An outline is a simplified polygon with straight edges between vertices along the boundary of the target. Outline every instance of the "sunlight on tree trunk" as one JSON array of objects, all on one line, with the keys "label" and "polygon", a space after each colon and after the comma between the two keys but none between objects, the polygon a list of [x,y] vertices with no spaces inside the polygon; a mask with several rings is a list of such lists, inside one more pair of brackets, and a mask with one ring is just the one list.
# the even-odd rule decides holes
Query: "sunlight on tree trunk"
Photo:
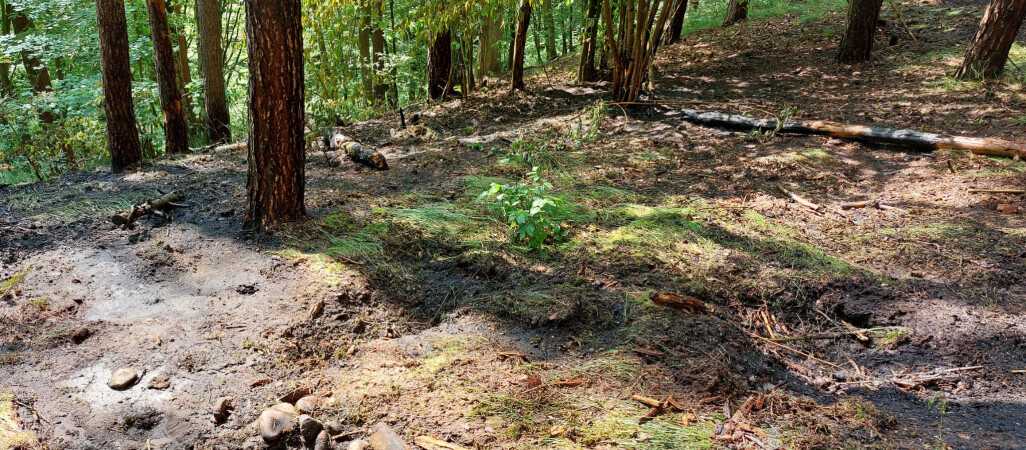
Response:
[{"label": "sunlight on tree trunk", "polygon": [[688,0],[676,0],[674,4],[674,12],[672,18],[670,19],[664,40],[666,45],[672,45],[679,42],[682,32],[688,5]]},{"label": "sunlight on tree trunk", "polygon": [[526,47],[527,34],[529,31],[530,19],[532,8],[529,0],[521,0],[518,10],[517,23],[516,31],[513,38],[511,91],[521,90],[525,90],[524,78],[524,63]]},{"label": "sunlight on tree trunk", "polygon": [[477,77],[478,81],[482,81],[484,77],[500,71],[499,62],[499,50],[495,47],[503,37],[502,20],[503,22],[503,12],[500,8],[492,14],[482,17],[479,36],[479,46],[477,62]]},{"label": "sunlight on tree trunk", "polygon": [[197,0],[197,23],[202,72],[204,76],[204,87],[205,107],[207,115],[206,124],[210,140],[214,143],[226,142],[231,140],[230,121],[226,98],[224,74],[224,63],[221,39],[221,15],[218,6],[218,0]]},{"label": "sunlight on tree trunk", "polygon": [[749,0],[729,0],[726,11],[725,17],[722,26],[726,27],[746,20],[748,15]]},{"label": "sunlight on tree trunk", "polygon": [[96,0],[96,11],[100,45],[101,68],[104,99],[104,106],[112,171],[121,172],[138,164],[141,159],[141,151],[132,99],[130,56],[124,0]]},{"label": "sunlight on tree trunk", "polygon": [[978,31],[961,64],[956,71],[954,76],[959,79],[992,78],[1003,72],[1011,47],[1026,16],[1026,0],[992,0],[988,6],[981,21]]},{"label": "sunlight on tree trunk", "polygon": [[302,21],[300,0],[246,0],[246,29],[249,58],[250,83],[249,88],[249,132],[248,211],[244,226],[248,228],[260,228],[298,219],[305,216],[304,194],[305,182],[304,97],[304,78]]},{"label": "sunlight on tree trunk", "polygon": [[652,62],[671,9],[668,5],[671,0],[626,0],[621,3],[619,31],[614,30],[610,0],[603,0],[603,17],[606,23],[606,36],[613,62],[613,97],[618,101],[635,102],[639,97],[644,77]]},{"label": "sunlight on tree trunk", "polygon": [[543,9],[542,7],[545,29],[545,34],[546,60],[549,61],[556,59],[558,56],[556,45],[556,31],[554,21],[552,0],[542,0]]}]

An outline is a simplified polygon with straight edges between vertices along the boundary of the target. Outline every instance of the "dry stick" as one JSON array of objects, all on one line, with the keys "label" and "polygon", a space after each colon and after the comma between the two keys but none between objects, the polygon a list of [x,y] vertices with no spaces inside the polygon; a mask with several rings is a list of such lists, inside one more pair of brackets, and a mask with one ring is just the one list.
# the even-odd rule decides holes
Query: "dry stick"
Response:
[{"label": "dry stick", "polygon": [[822,205],[820,205],[805,199],[789,191],[781,185],[778,184],[778,188],[779,188],[781,192],[790,197],[794,201],[815,211],[822,209]]},{"label": "dry stick", "polygon": [[778,347],[798,354],[823,364],[839,369],[844,370],[845,368],[837,364],[818,358],[811,354],[773,341],[745,330],[741,330],[745,333],[753,337]]},{"label": "dry stick", "polygon": [[967,192],[972,193],[992,193],[1015,194],[1026,194],[1026,190],[1010,189],[996,189],[976,188],[972,188]]},{"label": "dry stick", "polygon": [[889,2],[892,8],[904,29],[907,32],[914,42],[919,42],[915,36],[909,28],[903,17],[894,0],[890,0]]},{"label": "dry stick", "polygon": [[808,340],[813,340],[832,339],[869,332],[880,332],[900,330],[906,330],[901,327],[880,327],[882,328],[858,329],[853,329],[845,331],[829,333],[824,333],[801,336],[778,338],[769,338],[768,341],[780,343],[783,342],[788,342]]}]

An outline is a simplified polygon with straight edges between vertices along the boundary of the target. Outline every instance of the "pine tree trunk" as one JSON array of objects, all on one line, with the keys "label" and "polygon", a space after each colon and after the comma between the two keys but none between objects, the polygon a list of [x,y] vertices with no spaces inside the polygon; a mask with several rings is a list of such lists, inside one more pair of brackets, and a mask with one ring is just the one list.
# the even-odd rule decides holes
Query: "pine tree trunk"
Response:
[{"label": "pine tree trunk", "polygon": [[359,63],[362,87],[364,96],[367,101],[372,103],[374,99],[373,93],[372,64],[370,36],[371,36],[371,9],[370,0],[361,0],[359,12],[360,16],[359,23],[358,45],[359,55]]},{"label": "pine tree trunk", "polygon": [[729,0],[727,7],[726,14],[722,26],[726,27],[747,20],[749,0]]},{"label": "pine tree trunk", "polygon": [[1018,32],[1026,16],[1026,0],[992,0],[985,12],[976,35],[965,56],[964,60],[955,73],[955,77],[960,79],[989,78],[995,77],[1003,71],[1009,52]]},{"label": "pine tree trunk", "polygon": [[[0,62],[0,97],[9,96],[13,94],[13,82],[10,75],[11,64],[7,62]],[[11,34],[11,19],[15,9],[8,3],[0,11],[0,36],[6,36]]]},{"label": "pine tree trunk", "polygon": [[[27,50],[22,50],[21,55],[24,68],[32,86],[33,92],[37,93],[52,92],[52,87],[51,78],[48,69],[40,57],[34,52]],[[14,34],[20,34],[26,31],[34,28],[34,23],[27,15],[22,12],[11,9],[13,13],[12,22]],[[44,110],[39,113],[39,118],[44,123],[51,124],[57,121],[57,114],[49,110]]]},{"label": "pine tree trunk", "polygon": [[383,30],[380,25],[382,21],[383,8],[383,4],[382,0],[374,0],[372,6],[373,17],[371,38],[373,67],[374,71],[373,78],[376,81],[374,85],[374,96],[375,104],[380,104],[384,102],[390,86],[385,76],[384,65],[384,61],[385,43]]},{"label": "pine tree trunk", "polygon": [[496,46],[502,38],[503,34],[502,26],[503,14],[501,9],[492,13],[495,15],[483,16],[479,36],[479,46],[477,62],[477,78],[480,82],[485,77],[500,70],[499,63],[499,52]]},{"label": "pine tree trunk", "polygon": [[516,32],[513,41],[512,64],[512,74],[511,91],[522,90],[526,89],[524,81],[524,64],[527,36],[530,23],[530,19],[532,8],[529,0],[521,0],[518,12]]},{"label": "pine tree trunk", "polygon": [[676,0],[674,7],[674,12],[667,29],[664,40],[666,45],[672,45],[679,42],[682,32],[684,22],[686,17],[686,13],[688,4],[688,0]]},{"label": "pine tree trunk", "polygon": [[170,153],[186,153],[188,149],[188,142],[186,126],[182,108],[181,94],[178,89],[175,71],[176,63],[171,45],[171,40],[166,8],[164,0],[147,0],[148,21],[150,26],[151,39],[153,44],[155,64],[160,101],[163,116],[165,139],[165,152]]},{"label": "pine tree trunk", "polygon": [[210,140],[214,143],[227,142],[231,140],[230,121],[226,98],[224,74],[224,60],[221,39],[221,15],[218,5],[218,0],[196,0],[200,55],[202,61],[201,65],[204,77],[205,108],[207,115],[207,127]]},{"label": "pine tree trunk", "polygon": [[304,74],[301,0],[245,0],[247,45],[249,54],[249,109],[248,212],[243,226],[247,228],[261,228],[305,217],[304,195],[305,179],[304,101]]},{"label": "pine tree trunk", "polygon": [[596,80],[595,65],[596,48],[598,44],[597,39],[597,33],[599,17],[600,0],[589,0],[587,10],[585,30],[582,36],[583,41],[582,46],[581,57],[578,72],[578,80],[582,82],[591,82]]},{"label": "pine tree trunk", "polygon": [[443,98],[451,88],[450,83],[450,75],[452,66],[451,36],[449,30],[445,30],[434,34],[434,39],[429,49],[428,62],[428,92],[431,99],[436,99]]},{"label": "pine tree trunk", "polygon": [[[176,35],[177,45],[177,56],[179,60],[179,65],[177,72],[180,90],[182,97],[182,104],[187,124],[194,123],[195,117],[193,114],[191,95],[188,85],[192,82],[190,70],[189,56],[188,53],[189,49],[186,37],[186,33],[183,27],[179,27],[172,32]],[[173,3],[173,9],[176,15],[181,16],[182,12],[181,0]]]},{"label": "pine tree trunk", "polygon": [[876,28],[883,0],[850,0],[847,16],[847,22],[845,33],[842,38],[837,59],[838,63],[851,64],[865,62],[870,60]]},{"label": "pine tree trunk", "polygon": [[556,59],[558,56],[556,45],[556,32],[554,22],[554,9],[552,3],[553,0],[543,0],[543,15],[545,23],[546,47],[546,60],[549,61]]},{"label": "pine tree trunk", "polygon": [[121,172],[138,164],[141,159],[141,149],[132,99],[130,54],[127,30],[127,23],[124,0],[96,0],[96,9],[100,48],[101,69],[104,100],[104,107],[111,160],[112,172]]}]

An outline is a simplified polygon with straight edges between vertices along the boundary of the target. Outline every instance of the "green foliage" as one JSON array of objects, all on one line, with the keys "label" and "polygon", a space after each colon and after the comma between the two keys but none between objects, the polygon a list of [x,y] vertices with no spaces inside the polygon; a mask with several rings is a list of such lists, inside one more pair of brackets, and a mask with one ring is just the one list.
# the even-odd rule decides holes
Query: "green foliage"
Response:
[{"label": "green foliage", "polygon": [[504,158],[499,161],[499,163],[513,165],[518,167],[529,168],[541,167],[548,169],[557,168],[559,165],[553,153],[553,149],[547,141],[543,141],[531,138],[521,137],[510,144],[510,149]]},{"label": "green foliage", "polygon": [[601,125],[608,113],[606,103],[602,100],[598,100],[595,104],[590,107],[585,109],[578,117],[578,121],[575,127],[571,128],[568,133],[568,139],[578,144],[586,142],[593,142],[597,139]]},{"label": "green foliage", "polygon": [[537,173],[538,168],[534,167],[529,176],[535,183],[530,185],[522,183],[500,185],[494,182],[490,188],[479,195],[477,202],[489,201],[496,205],[498,210],[511,229],[511,240],[515,243],[525,244],[530,248],[538,248],[548,240],[561,241],[567,236],[568,231],[560,222],[568,213],[564,200],[547,193],[553,187]]}]

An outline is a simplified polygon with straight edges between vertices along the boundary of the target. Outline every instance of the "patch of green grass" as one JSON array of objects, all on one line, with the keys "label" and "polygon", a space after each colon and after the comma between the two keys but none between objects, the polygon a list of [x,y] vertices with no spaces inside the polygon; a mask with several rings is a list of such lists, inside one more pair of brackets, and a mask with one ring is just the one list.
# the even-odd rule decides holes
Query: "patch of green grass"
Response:
[{"label": "patch of green grass", "polygon": [[611,187],[598,185],[592,188],[587,194],[582,197],[592,201],[599,205],[610,206],[625,203],[635,203],[641,200],[641,196],[633,192],[623,190]]},{"label": "patch of green grass", "polygon": [[618,448],[646,450],[665,449],[710,449],[716,447],[713,441],[714,423],[699,422],[687,427],[681,426],[677,420],[679,414],[670,414],[662,416],[658,419],[640,425],[637,418],[642,412],[615,410],[609,413],[594,417],[579,429],[582,442],[589,447],[604,444],[614,444]]},{"label": "patch of green grass", "polygon": [[478,219],[472,218],[464,212],[458,210],[456,206],[450,203],[432,203],[413,207],[401,207],[385,209],[383,212],[399,220],[404,220],[432,234],[454,235],[466,232],[475,226]]},{"label": "patch of green grass", "polygon": [[[848,3],[844,0],[810,0],[802,2],[793,2],[786,0],[749,0],[749,18],[760,18],[773,17],[785,15],[796,16],[799,22],[806,22],[818,19],[833,11],[843,10]],[[727,2],[699,2],[696,7],[689,6],[683,33],[688,34],[701,30],[721,26],[725,15]]]}]

